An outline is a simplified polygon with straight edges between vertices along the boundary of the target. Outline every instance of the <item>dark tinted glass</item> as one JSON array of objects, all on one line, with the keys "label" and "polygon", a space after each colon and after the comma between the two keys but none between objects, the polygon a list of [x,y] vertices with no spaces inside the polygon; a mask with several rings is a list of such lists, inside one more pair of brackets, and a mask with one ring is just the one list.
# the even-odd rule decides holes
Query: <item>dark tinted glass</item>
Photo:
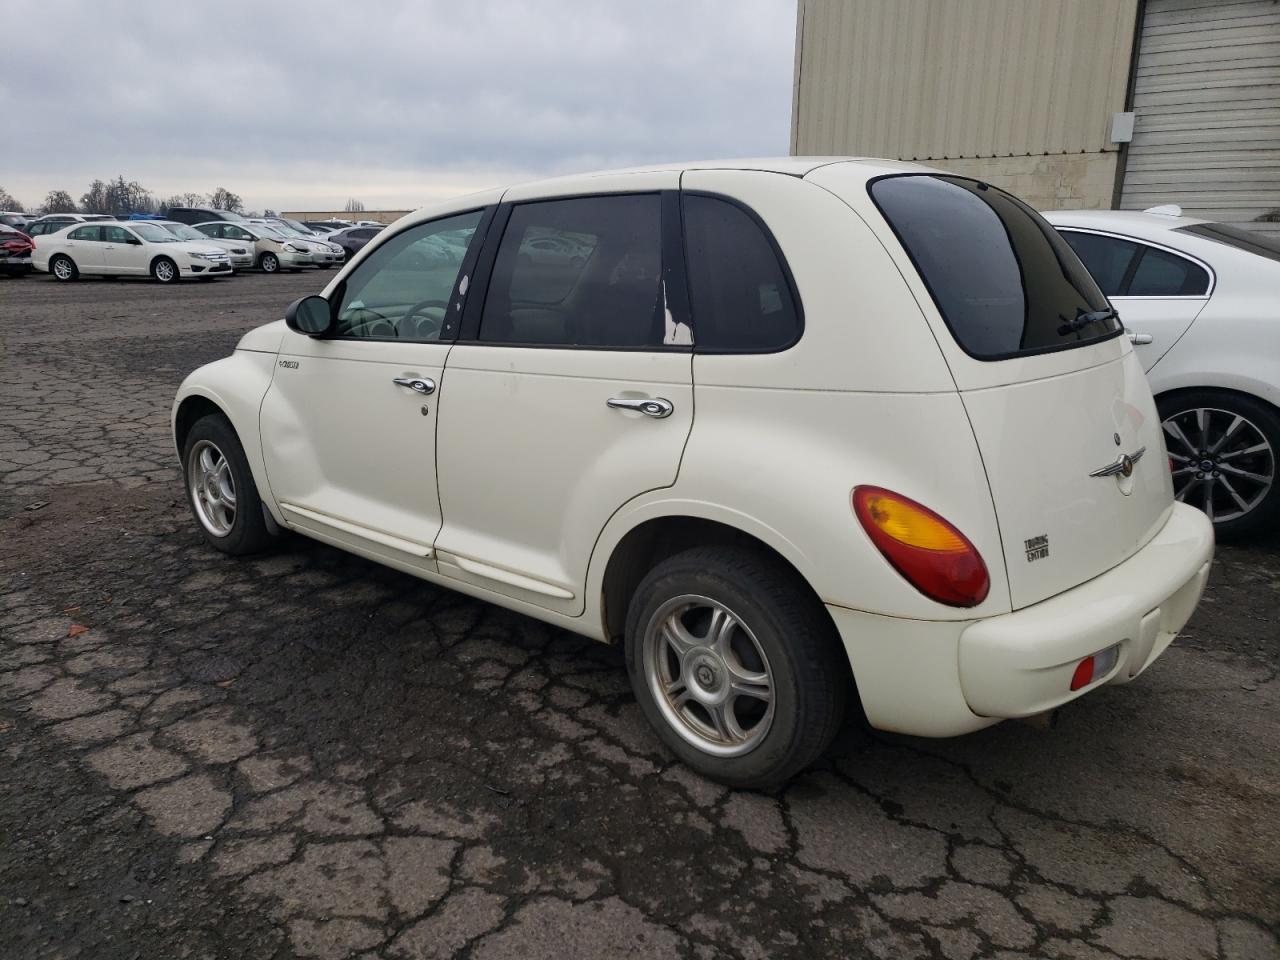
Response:
[{"label": "dark tinted glass", "polygon": [[1180,256],[1147,246],[1126,291],[1127,296],[1189,296],[1202,295],[1208,291],[1209,276],[1203,268]]},{"label": "dark tinted glass", "polygon": [[756,352],[779,350],[795,342],[800,333],[800,316],[787,276],[773,246],[756,220],[738,205],[719,199],[695,195],[684,196],[684,225],[694,341],[699,351]]},{"label": "dark tinted glass", "polygon": [[515,205],[499,247],[484,307],[478,338],[485,341],[572,346],[619,347],[660,346],[664,340],[664,317],[661,295],[661,206],[658,194],[577,198]]},{"label": "dark tinted glass", "polygon": [[875,180],[870,193],[919,270],[951,332],[960,346],[977,359],[991,360],[1070,347],[1117,334],[1121,327],[1115,319],[1099,320],[1076,327],[1072,322],[1080,315],[1105,310],[1108,305],[1100,289],[1063,238],[1026,204],[995,188],[966,178],[910,174]]},{"label": "dark tinted glass", "polygon": [[1258,232],[1240,229],[1217,223],[1203,223],[1176,228],[1176,232],[1188,233],[1231,246],[1276,261],[1280,261],[1280,239]]},{"label": "dark tinted glass", "polygon": [[1061,234],[1079,257],[1107,296],[1116,296],[1121,294],[1128,270],[1140,248],[1137,244],[1116,238],[1062,229]]},{"label": "dark tinted glass", "polygon": [[462,263],[483,213],[476,211],[408,228],[381,245],[342,285],[335,335],[345,337],[423,341],[440,339],[445,332],[443,325]]}]

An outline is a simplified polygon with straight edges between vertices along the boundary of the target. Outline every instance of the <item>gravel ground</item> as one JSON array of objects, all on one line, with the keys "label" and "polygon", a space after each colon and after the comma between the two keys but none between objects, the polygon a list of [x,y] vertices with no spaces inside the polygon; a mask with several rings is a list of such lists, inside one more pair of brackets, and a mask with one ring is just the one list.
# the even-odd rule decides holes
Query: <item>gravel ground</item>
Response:
[{"label": "gravel ground", "polygon": [[264,558],[232,560],[203,546],[185,505],[167,429],[170,399],[186,371],[229,352],[240,335],[328,278],[307,273],[162,287],[146,282],[0,280],[0,956],[18,958],[557,957],[856,957],[1271,958],[1280,954],[1280,736],[1276,674],[1280,629],[1280,548],[1221,548],[1205,601],[1182,639],[1134,685],[1101,691],[1068,708],[1052,733],[1010,723],[959,740],[927,741],[871,733],[852,719],[822,763],[777,796],[726,791],[678,766],[644,727],[618,652],[301,539]]}]

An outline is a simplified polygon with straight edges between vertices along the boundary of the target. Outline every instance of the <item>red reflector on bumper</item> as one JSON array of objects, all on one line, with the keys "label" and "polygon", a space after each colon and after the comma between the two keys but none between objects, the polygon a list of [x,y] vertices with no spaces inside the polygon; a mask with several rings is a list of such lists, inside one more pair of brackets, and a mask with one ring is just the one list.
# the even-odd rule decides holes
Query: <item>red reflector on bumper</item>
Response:
[{"label": "red reflector on bumper", "polygon": [[1070,686],[1070,690],[1075,691],[1087,685],[1092,681],[1094,673],[1094,657],[1090,655],[1079,662],[1074,672]]}]

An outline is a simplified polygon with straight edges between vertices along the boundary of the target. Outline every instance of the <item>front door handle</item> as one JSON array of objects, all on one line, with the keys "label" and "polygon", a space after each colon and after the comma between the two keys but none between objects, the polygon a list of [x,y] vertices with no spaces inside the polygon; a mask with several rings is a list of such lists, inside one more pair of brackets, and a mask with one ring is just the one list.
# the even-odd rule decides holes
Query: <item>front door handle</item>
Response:
[{"label": "front door handle", "polygon": [[406,387],[422,395],[430,395],[435,391],[436,387],[435,381],[429,378],[407,377],[397,377],[392,379],[396,385]]},{"label": "front door handle", "polygon": [[621,409],[637,411],[647,416],[660,419],[668,417],[673,413],[674,407],[670,401],[664,398],[635,399],[614,397],[606,401],[607,406],[614,409]]},{"label": "front door handle", "polygon": [[1127,335],[1131,343],[1135,345],[1147,345],[1152,343],[1154,339],[1152,335],[1132,332],[1128,332]]}]

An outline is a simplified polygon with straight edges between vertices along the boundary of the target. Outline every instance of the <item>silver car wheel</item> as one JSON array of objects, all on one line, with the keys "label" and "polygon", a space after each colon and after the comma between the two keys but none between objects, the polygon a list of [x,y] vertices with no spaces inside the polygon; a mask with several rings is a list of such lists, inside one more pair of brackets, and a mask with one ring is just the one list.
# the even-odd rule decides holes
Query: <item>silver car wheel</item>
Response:
[{"label": "silver car wheel", "polygon": [[156,279],[162,282],[169,282],[173,280],[175,276],[175,268],[173,264],[166,260],[162,260],[155,263],[154,271]]},{"label": "silver car wheel", "polygon": [[644,630],[641,653],[647,683],[658,707],[671,727],[686,741],[703,752],[720,757],[739,757],[758,746],[770,729],[775,713],[774,678],[765,652],[747,625],[724,604],[706,597],[685,594],[667,601],[657,610]]},{"label": "silver car wheel", "polygon": [[212,535],[219,538],[227,537],[234,527],[236,511],[236,494],[233,474],[226,458],[216,445],[206,440],[201,440],[192,447],[187,464],[187,479],[189,494],[198,517],[205,529]]},{"label": "silver car wheel", "polygon": [[1235,412],[1214,408],[1194,408],[1177,412],[1163,421],[1176,499],[1201,508],[1215,523],[1235,520],[1251,512],[1265,499],[1275,480],[1276,454],[1263,432],[1253,422]]},{"label": "silver car wheel", "polygon": [[71,262],[64,258],[60,258],[55,261],[53,268],[53,272],[56,278],[60,280],[67,280],[71,278],[72,272]]}]

